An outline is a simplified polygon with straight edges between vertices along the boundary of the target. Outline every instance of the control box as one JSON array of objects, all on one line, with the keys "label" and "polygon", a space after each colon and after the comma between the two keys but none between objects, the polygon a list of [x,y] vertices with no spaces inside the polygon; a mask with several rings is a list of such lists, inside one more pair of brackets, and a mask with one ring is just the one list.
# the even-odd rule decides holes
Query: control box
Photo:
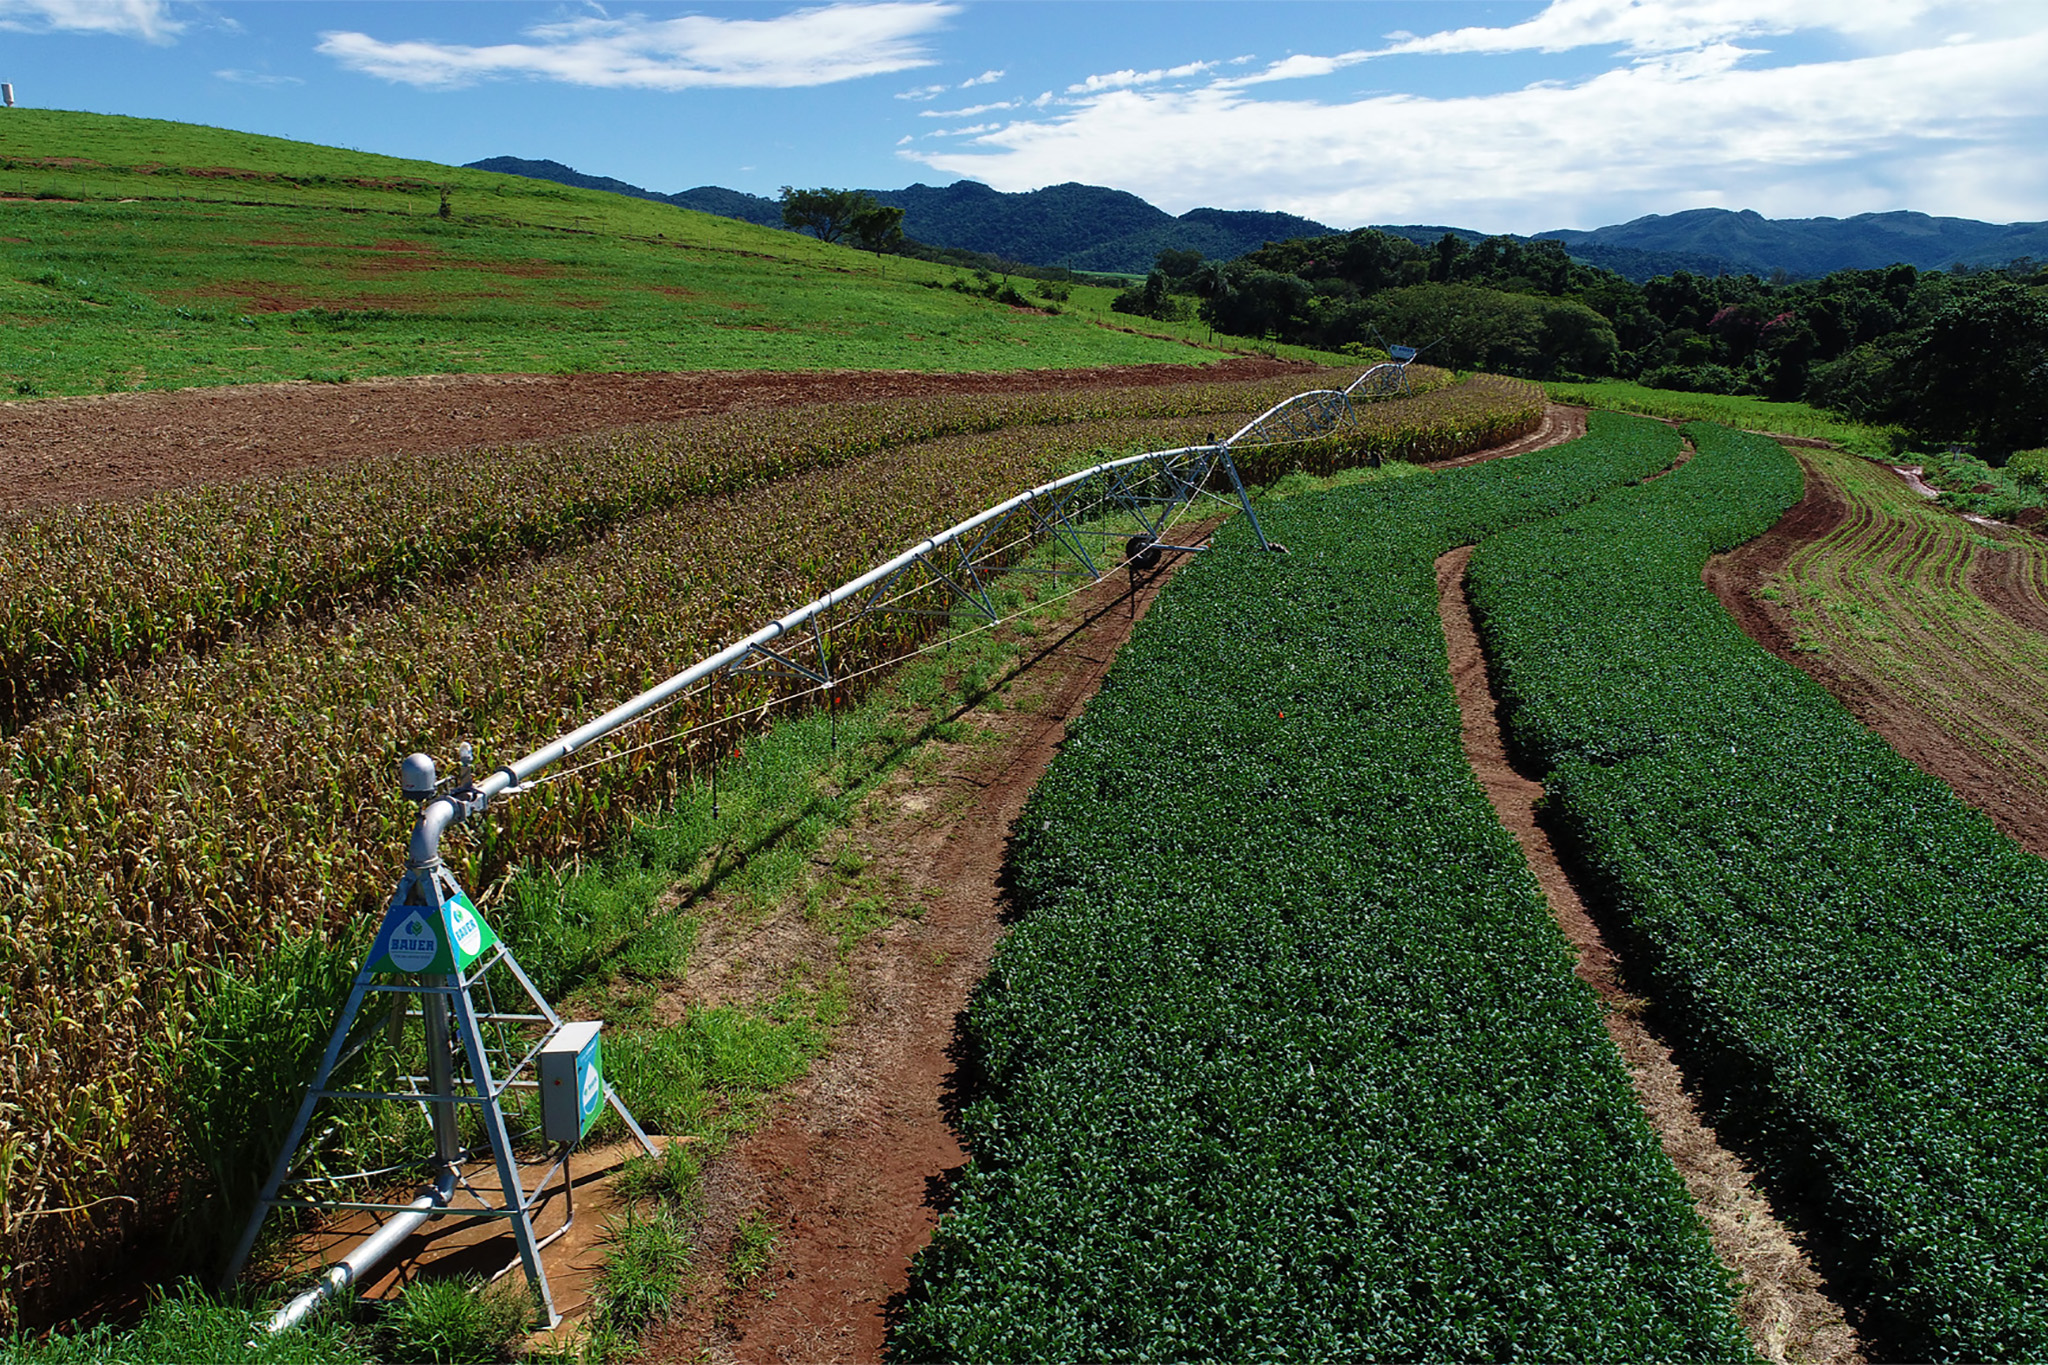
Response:
[{"label": "control box", "polygon": [[538,1056],[538,1076],[542,1102],[542,1128],[547,1142],[576,1144],[588,1132],[603,1107],[605,1096],[601,1054],[600,1022],[588,1021],[563,1024],[544,1044]]}]

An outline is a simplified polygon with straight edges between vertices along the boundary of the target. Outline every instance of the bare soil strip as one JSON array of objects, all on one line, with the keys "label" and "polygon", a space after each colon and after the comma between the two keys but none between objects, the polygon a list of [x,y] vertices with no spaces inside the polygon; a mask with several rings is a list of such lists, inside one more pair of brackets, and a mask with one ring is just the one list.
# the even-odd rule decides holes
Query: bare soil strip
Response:
[{"label": "bare soil strip", "polygon": [[54,399],[0,401],[0,513],[145,495],[192,484],[216,483],[387,454],[442,454],[515,442],[589,434],[745,408],[877,399],[1260,379],[1313,368],[1296,362],[1236,356],[1212,365],[1140,365],[1016,372],[940,374],[906,371],[743,371],[553,375],[456,375],[368,379],[344,384],[290,382]]},{"label": "bare soil strip", "polygon": [[[1886,680],[1849,666],[1851,662],[1838,654],[1798,648],[1802,628],[1786,605],[1759,595],[1784,569],[1799,547],[1829,535],[1853,513],[1849,501],[1824,473],[1805,460],[1805,496],[1769,533],[1707,563],[1702,578],[1746,634],[1780,658],[1805,672],[1917,767],[1947,783],[1965,803],[1985,813],[2009,837],[2039,855],[2048,856],[2048,791],[2018,781],[1966,744]],[[2025,578],[2015,566],[2001,571],[1998,561],[2020,557],[1982,555],[1968,582],[1989,603],[2022,625],[2048,629],[2048,605],[2042,601],[2042,586]]]},{"label": "bare soil strip", "polygon": [[1464,588],[1470,546],[1450,552],[1436,562],[1440,609],[1461,713],[1466,755],[1500,820],[1515,835],[1564,932],[1578,952],[1576,974],[1596,991],[1606,1006],[1607,1027],[1661,1144],[1685,1181],[1718,1256],[1740,1275],[1739,1316],[1759,1352],[1773,1362],[1850,1362],[1866,1359],[1864,1348],[1801,1242],[1777,1217],[1758,1185],[1755,1171],[1724,1146],[1703,1116],[1671,1049],[1644,1021],[1649,1002],[1627,989],[1625,968],[1577,891],[1535,812],[1544,788],[1515,770],[1506,752],[1485,660]]},{"label": "bare soil strip", "polygon": [[[943,746],[935,766],[910,765],[884,785],[851,835],[874,880],[924,907],[918,917],[900,919],[854,953],[852,1011],[828,1055],[782,1099],[777,1115],[726,1153],[708,1172],[696,1283],[683,1314],[643,1343],[649,1361],[875,1361],[882,1355],[890,1301],[907,1288],[909,1260],[927,1241],[967,1158],[954,1127],[958,1086],[958,1022],[973,987],[985,976],[1010,911],[1003,875],[1008,829],[1133,626],[1180,563],[1168,563],[1133,595],[1115,578],[1083,595],[1083,616],[1021,662],[1001,710],[979,707],[955,717],[969,728],[964,742]],[[765,1214],[777,1237],[773,1262],[750,1287],[728,1284],[724,1267],[738,1227],[749,1214]],[[717,957],[758,963],[788,950],[789,927],[770,919],[740,943],[718,944]]]},{"label": "bare soil strip", "polygon": [[1988,604],[2017,623],[2048,634],[2048,587],[2036,575],[2038,561],[2016,548],[2000,551],[1981,551],[1973,557],[1969,580],[1970,589]]}]

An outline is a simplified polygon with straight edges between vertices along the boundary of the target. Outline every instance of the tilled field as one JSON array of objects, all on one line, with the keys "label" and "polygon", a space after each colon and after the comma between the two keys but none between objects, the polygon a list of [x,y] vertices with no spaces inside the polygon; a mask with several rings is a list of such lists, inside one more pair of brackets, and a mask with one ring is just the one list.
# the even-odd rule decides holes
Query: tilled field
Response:
[{"label": "tilled field", "polygon": [[1810,448],[1799,452],[1806,475],[1805,497],[1771,532],[1709,563],[1705,580],[1748,634],[1820,683],[1915,764],[1944,781],[2024,847],[2048,855],[2048,543],[2015,528],[1977,525],[1924,499],[1893,471],[1839,452]]}]

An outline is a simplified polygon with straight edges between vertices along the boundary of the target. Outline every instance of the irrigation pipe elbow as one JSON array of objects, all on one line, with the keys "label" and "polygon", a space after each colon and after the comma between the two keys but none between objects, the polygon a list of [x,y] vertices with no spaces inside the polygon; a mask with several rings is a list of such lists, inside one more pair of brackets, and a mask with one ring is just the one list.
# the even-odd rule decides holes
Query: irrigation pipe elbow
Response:
[{"label": "irrigation pipe elbow", "polygon": [[443,833],[457,820],[459,812],[455,804],[446,797],[438,797],[422,805],[408,846],[407,865],[409,870],[423,870],[440,862],[439,846]]},{"label": "irrigation pipe elbow", "polygon": [[395,1215],[349,1253],[322,1274],[319,1280],[280,1309],[265,1326],[266,1334],[275,1335],[298,1325],[317,1307],[343,1294],[390,1254],[419,1227],[446,1207],[453,1196],[457,1176],[452,1169],[441,1172],[432,1188]]}]

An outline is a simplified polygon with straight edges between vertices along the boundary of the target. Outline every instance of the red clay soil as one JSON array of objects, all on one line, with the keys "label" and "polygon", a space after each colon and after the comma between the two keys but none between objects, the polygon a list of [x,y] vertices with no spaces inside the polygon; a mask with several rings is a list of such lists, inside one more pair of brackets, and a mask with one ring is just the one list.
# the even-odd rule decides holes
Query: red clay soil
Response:
[{"label": "red clay soil", "polygon": [[1577,952],[1576,974],[1596,991],[1607,1008],[1605,1022],[1654,1131],[1685,1183],[1717,1254],[1741,1278],[1738,1314],[1757,1350],[1770,1362],[1849,1362],[1867,1359],[1863,1345],[1800,1240],[1777,1216],[1759,1185],[1755,1170],[1724,1146],[1703,1116],[1670,1047],[1645,1023],[1648,1002],[1627,990],[1624,967],[1568,875],[1535,811],[1544,788],[1515,769],[1506,751],[1488,671],[1465,590],[1469,545],[1445,554],[1436,564],[1440,612],[1461,713],[1465,755],[1503,825],[1514,834],[1561,927]]},{"label": "red clay soil", "polygon": [[1449,468],[1532,452],[1584,436],[1587,430],[1588,409],[1547,402],[1541,425],[1533,432],[1515,441],[1483,451],[1449,460],[1433,463],[1430,468]]},{"label": "red clay soil", "polygon": [[1144,365],[991,373],[936,374],[908,371],[718,372],[455,376],[371,379],[343,384],[301,382],[0,402],[0,512],[140,496],[195,483],[216,483],[387,453],[436,454],[537,439],[586,434],[752,407],[894,398],[1259,379],[1310,369],[1296,362],[1237,356],[1211,365]]},{"label": "red clay soil", "polygon": [[2001,551],[1979,550],[1971,565],[1969,586],[1980,598],[2015,622],[2048,634],[2048,596],[2044,596],[2044,584],[2028,572],[2030,557],[2012,549]]},{"label": "red clay soil", "polygon": [[[1825,654],[1797,649],[1800,629],[1785,607],[1758,595],[1800,546],[1827,535],[1849,515],[1849,506],[1824,476],[1807,466],[1804,497],[1771,531],[1735,550],[1710,560],[1701,576],[1745,633],[1783,660],[1805,672],[1917,767],[1947,783],[1965,803],[1985,813],[2009,837],[2040,856],[2048,856],[2048,796],[2018,785],[1944,731],[1935,720],[1902,701],[1876,681],[1838,666]],[[2044,627],[2048,614],[2038,586],[2022,578],[2015,562],[1972,575],[1971,583],[1988,601],[2023,624]],[[2002,557],[1988,556],[1995,566]]]},{"label": "red clay soil", "polygon": [[[1119,575],[1084,594],[1081,616],[1022,662],[1002,710],[977,709],[960,717],[976,735],[947,749],[936,769],[902,772],[881,791],[856,839],[884,880],[925,903],[920,915],[898,921],[854,954],[852,1011],[829,1056],[784,1097],[777,1116],[737,1144],[709,1169],[696,1284],[684,1312],[642,1343],[649,1361],[877,1361],[882,1355],[888,1302],[907,1288],[909,1258],[926,1244],[945,1202],[945,1189],[968,1160],[951,1121],[957,1022],[972,989],[986,974],[1010,907],[1002,879],[1008,829],[1133,626],[1183,561],[1164,564],[1133,597]],[[749,1288],[728,1285],[724,1271],[735,1230],[748,1215],[765,1215],[777,1241],[772,1262]]]}]

